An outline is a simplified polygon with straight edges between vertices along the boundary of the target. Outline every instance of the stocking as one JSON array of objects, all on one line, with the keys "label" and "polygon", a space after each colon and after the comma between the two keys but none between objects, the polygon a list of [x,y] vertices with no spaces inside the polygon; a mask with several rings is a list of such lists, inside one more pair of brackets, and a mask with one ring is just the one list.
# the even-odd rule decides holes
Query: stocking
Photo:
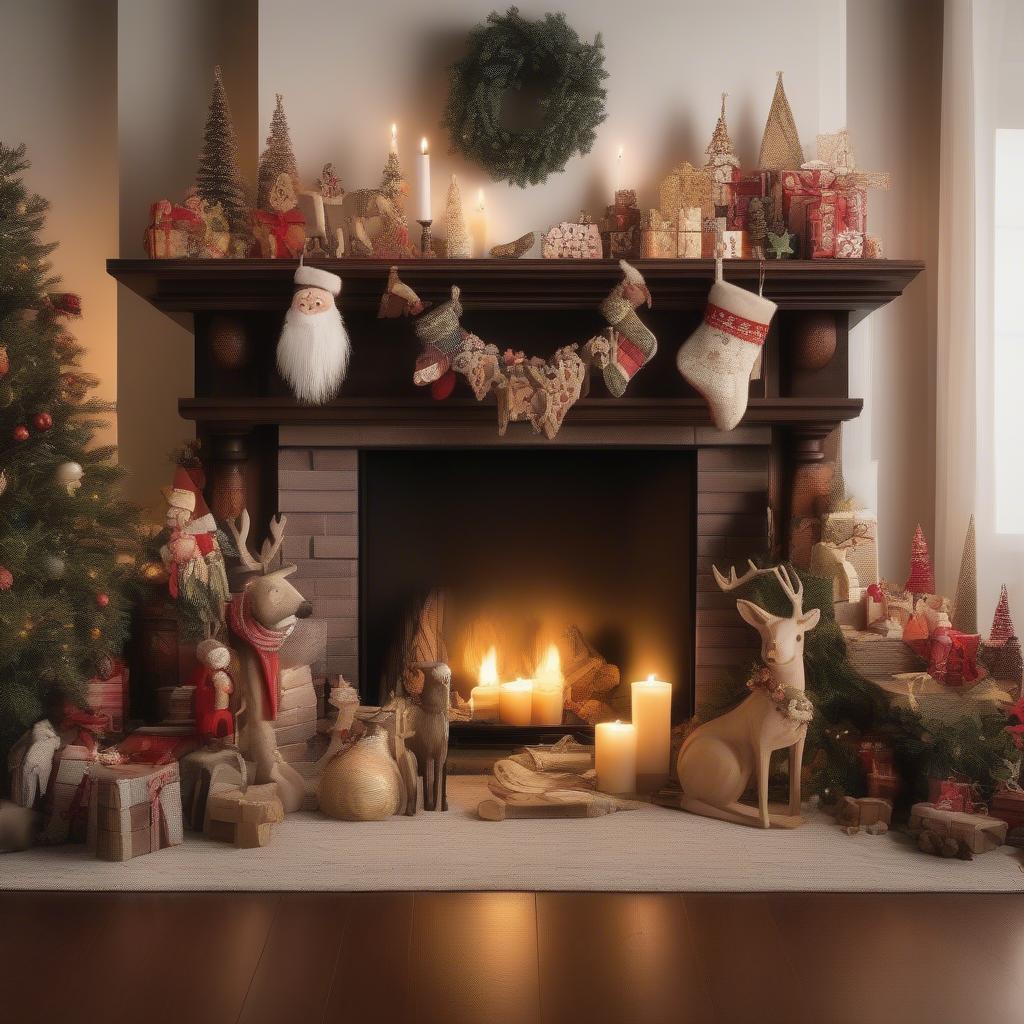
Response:
[{"label": "stocking", "polygon": [[623,259],[619,261],[624,274],[623,281],[612,290],[602,304],[602,313],[613,329],[609,360],[603,371],[605,385],[614,397],[622,397],[630,380],[640,368],[650,361],[657,350],[656,336],[640,321],[635,308],[644,302],[650,307],[651,298],[643,277]]},{"label": "stocking", "polygon": [[677,355],[678,369],[687,382],[705,398],[716,426],[722,430],[731,430],[739,423],[746,411],[751,371],[766,337],[776,304],[758,295],[722,280],[719,276],[711,290],[702,323],[682,345]]}]

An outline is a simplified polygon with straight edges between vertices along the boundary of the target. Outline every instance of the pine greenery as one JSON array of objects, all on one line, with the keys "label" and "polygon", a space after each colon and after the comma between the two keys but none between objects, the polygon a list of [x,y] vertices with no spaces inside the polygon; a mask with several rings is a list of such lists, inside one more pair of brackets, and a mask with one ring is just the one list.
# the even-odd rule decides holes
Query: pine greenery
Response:
[{"label": "pine greenery", "polygon": [[281,94],[277,94],[275,107],[265,148],[259,159],[257,193],[257,206],[261,209],[269,209],[269,196],[274,184],[281,173],[290,174],[297,192],[299,183],[296,160],[293,149]]},{"label": "pine greenery", "polygon": [[[452,151],[480,164],[496,180],[506,180],[520,187],[542,183],[549,174],[561,172],[572,156],[589,152],[595,140],[597,127],[605,120],[604,55],[600,34],[592,43],[583,43],[561,13],[549,13],[539,20],[525,19],[514,6],[505,15],[493,12],[469,34],[467,54],[450,68],[450,92],[443,123],[449,134]],[[502,125],[502,111],[505,94],[532,84],[541,84],[545,93],[539,101],[540,125],[534,129],[512,132]]]},{"label": "pine greenery", "polygon": [[[54,713],[63,701],[84,702],[86,681],[95,675],[101,658],[116,655],[128,636],[130,608],[137,576],[137,510],[116,493],[123,470],[114,463],[115,447],[93,445],[93,435],[113,406],[85,396],[97,381],[77,368],[83,351],[65,325],[78,309],[78,297],[56,293],[59,282],[46,258],[55,245],[39,241],[49,203],[26,190],[21,175],[28,167],[24,144],[12,149],[0,143],[0,345],[6,353],[0,377],[0,558],[6,589],[0,586],[0,751],[4,753],[18,735],[42,716]],[[72,461],[84,469],[80,487],[72,494],[57,480],[57,468]],[[48,428],[37,419],[43,413],[53,418]]]},{"label": "pine greenery", "polygon": [[203,146],[196,178],[197,194],[211,204],[220,203],[228,220],[232,233],[244,237],[251,233],[247,190],[239,169],[237,157],[238,149],[230,107],[222,78],[221,68],[217,66],[214,72],[214,86],[205,126]]}]

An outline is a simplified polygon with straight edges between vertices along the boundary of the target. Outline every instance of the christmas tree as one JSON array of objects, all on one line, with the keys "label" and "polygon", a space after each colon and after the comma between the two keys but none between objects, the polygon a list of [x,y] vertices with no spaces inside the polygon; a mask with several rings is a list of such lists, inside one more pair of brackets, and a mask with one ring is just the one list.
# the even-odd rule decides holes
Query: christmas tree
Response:
[{"label": "christmas tree", "polygon": [[905,585],[905,590],[913,594],[935,594],[935,575],[929,556],[928,546],[922,528],[918,525],[915,531],[912,544],[910,576]]},{"label": "christmas tree", "polygon": [[1016,636],[1009,609],[1007,588],[1005,584],[1001,587],[1000,597],[995,612],[988,642],[988,646],[1003,646],[1011,637]]},{"label": "christmas tree", "polygon": [[453,174],[447,195],[446,216],[447,233],[446,252],[448,259],[467,259],[472,255],[472,243],[466,227],[462,204],[461,192],[455,175]]},{"label": "christmas tree", "polygon": [[969,522],[962,555],[958,582],[952,606],[951,620],[953,628],[963,633],[972,635],[978,633],[977,618],[977,582],[976,559],[975,522],[973,514]]},{"label": "christmas tree", "polygon": [[275,107],[265,148],[259,160],[258,175],[257,204],[260,209],[269,209],[269,195],[280,174],[285,173],[291,177],[296,191],[299,187],[298,171],[281,94],[277,94]]},{"label": "christmas tree", "polygon": [[21,176],[28,166],[23,145],[11,150],[0,143],[0,450],[0,751],[6,751],[19,734],[45,715],[59,717],[63,702],[85,703],[86,682],[117,653],[128,634],[132,583],[137,577],[136,510],[116,494],[122,471],[114,462],[115,447],[93,445],[94,432],[113,406],[85,396],[97,381],[78,367],[82,351],[66,324],[82,313],[79,297],[55,291],[59,283],[46,258],[55,245],[39,241],[49,203],[26,190]]},{"label": "christmas tree", "polygon": [[251,232],[247,191],[237,163],[237,145],[231,113],[219,65],[214,72],[214,87],[204,131],[204,142],[196,177],[196,188],[199,196],[211,204],[220,203],[229,221],[231,232],[247,238]]},{"label": "christmas tree", "polygon": [[778,72],[775,90],[762,138],[758,166],[760,170],[797,170],[803,162],[803,153],[793,115],[782,83],[782,72]]}]

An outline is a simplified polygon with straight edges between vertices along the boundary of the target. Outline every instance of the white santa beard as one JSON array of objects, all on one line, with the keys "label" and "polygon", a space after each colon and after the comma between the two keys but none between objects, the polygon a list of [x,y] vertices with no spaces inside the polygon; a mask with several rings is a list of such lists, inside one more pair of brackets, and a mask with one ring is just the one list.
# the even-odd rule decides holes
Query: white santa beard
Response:
[{"label": "white santa beard", "polygon": [[288,309],[277,348],[277,366],[282,376],[291,386],[297,398],[310,404],[322,404],[334,397],[346,375],[350,353],[350,343],[339,311],[335,308],[318,313],[305,314],[295,309]]}]

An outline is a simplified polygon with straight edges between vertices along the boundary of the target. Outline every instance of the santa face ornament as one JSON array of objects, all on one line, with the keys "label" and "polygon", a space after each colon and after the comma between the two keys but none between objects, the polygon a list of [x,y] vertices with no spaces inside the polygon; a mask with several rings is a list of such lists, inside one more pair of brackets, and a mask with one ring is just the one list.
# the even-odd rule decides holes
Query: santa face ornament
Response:
[{"label": "santa face ornament", "polygon": [[346,375],[350,353],[350,342],[335,300],[341,289],[341,278],[321,269],[300,266],[295,275],[295,284],[302,286],[294,295],[285,319],[277,349],[277,367],[299,401],[313,405],[325,404],[336,396]]}]

